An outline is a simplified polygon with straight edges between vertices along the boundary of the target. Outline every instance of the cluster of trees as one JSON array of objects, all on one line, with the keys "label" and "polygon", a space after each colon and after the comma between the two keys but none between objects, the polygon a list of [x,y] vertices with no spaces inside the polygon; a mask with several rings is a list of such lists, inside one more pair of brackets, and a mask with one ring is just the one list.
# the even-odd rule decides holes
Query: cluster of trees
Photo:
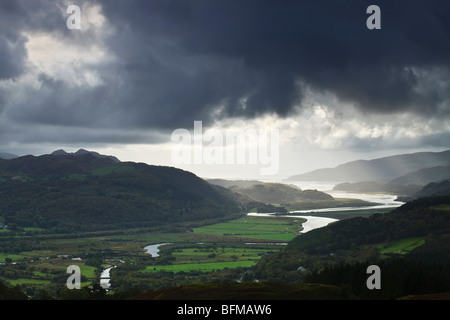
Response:
[{"label": "cluster of trees", "polygon": [[380,267],[381,277],[381,288],[376,290],[369,290],[366,284],[366,280],[369,276],[366,271],[368,266],[372,264],[368,262],[362,262],[351,264],[344,264],[326,267],[319,272],[313,272],[305,278],[305,282],[327,284],[345,288],[361,299],[398,299],[410,295],[416,295],[441,293],[450,292],[450,263],[446,264],[433,264],[406,258],[392,258],[394,259],[381,260],[375,263]]},{"label": "cluster of trees", "polygon": [[17,287],[13,287],[7,286],[1,279],[0,282],[0,300],[27,300],[28,296],[22,291]]},{"label": "cluster of trees", "polygon": [[181,286],[194,283],[225,283],[234,282],[239,279],[253,281],[253,277],[247,276],[247,268],[240,267],[231,269],[226,268],[221,270],[210,272],[195,271],[174,273],[162,270],[153,272],[141,272],[145,266],[140,265],[122,264],[111,271],[112,276],[111,283],[115,292],[126,292],[133,289],[145,292],[151,290],[157,290]]},{"label": "cluster of trees", "polygon": [[106,291],[99,283],[93,284],[95,285],[82,287],[81,289],[69,289],[66,287],[59,287],[55,294],[50,293],[47,289],[40,289],[33,292],[31,296],[23,291],[20,286],[9,286],[0,279],[0,300],[101,300],[118,298],[122,297],[107,296]]}]

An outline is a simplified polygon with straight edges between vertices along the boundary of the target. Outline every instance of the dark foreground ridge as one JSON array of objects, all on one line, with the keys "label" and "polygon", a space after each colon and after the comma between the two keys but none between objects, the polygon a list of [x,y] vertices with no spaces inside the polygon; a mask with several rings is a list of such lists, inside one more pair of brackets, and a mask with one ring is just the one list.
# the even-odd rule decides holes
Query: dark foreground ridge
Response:
[{"label": "dark foreground ridge", "polygon": [[261,283],[249,282],[247,283],[213,283],[195,284],[149,292],[128,299],[131,300],[352,300],[357,298],[355,296],[341,288],[335,286],[318,284],[299,284],[277,283]]}]

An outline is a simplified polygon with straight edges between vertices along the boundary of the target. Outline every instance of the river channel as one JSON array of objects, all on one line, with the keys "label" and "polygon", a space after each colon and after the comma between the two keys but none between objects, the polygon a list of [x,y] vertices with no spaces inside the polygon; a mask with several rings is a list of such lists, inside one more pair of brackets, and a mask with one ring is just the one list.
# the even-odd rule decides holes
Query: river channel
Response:
[{"label": "river channel", "polygon": [[159,255],[160,247],[162,246],[172,244],[170,243],[162,243],[158,244],[155,244],[149,245],[143,248],[146,250],[146,253],[151,254],[152,257],[158,257]]},{"label": "river channel", "polygon": [[[299,233],[305,233],[315,229],[323,227],[339,219],[332,219],[334,218],[311,216],[307,213],[318,212],[324,212],[362,210],[385,208],[393,208],[401,206],[403,203],[396,200],[397,196],[389,194],[369,193],[351,193],[331,190],[336,185],[332,182],[323,182],[319,183],[309,182],[305,184],[305,182],[289,182],[299,187],[303,190],[310,189],[316,189],[327,193],[336,198],[353,198],[376,203],[376,205],[370,206],[352,207],[326,208],[310,210],[291,211],[296,215],[282,215],[286,217],[297,217],[305,218],[306,222],[302,224],[303,230]],[[160,246],[168,245],[171,243],[160,243],[146,246],[144,250],[153,257],[159,257]],[[100,284],[106,289],[110,289],[110,270],[116,266],[112,266],[105,269],[101,275]],[[248,216],[257,216],[261,217],[274,216],[274,214],[266,213],[249,213]],[[298,213],[305,214],[303,215],[298,215]]]},{"label": "river channel", "polygon": [[[100,278],[100,284],[104,289],[109,290],[110,288],[110,273],[111,269],[115,268],[115,266],[110,266],[102,271]],[[159,255],[160,247],[166,245],[171,244],[169,243],[160,243],[158,244],[154,244],[144,247],[145,251],[153,257],[158,257]]]}]

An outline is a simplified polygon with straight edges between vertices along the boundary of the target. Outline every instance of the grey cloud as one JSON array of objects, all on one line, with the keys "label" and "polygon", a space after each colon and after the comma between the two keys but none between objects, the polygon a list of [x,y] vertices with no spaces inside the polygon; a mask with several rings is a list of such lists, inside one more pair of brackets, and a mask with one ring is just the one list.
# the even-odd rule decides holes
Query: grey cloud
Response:
[{"label": "grey cloud", "polygon": [[[294,105],[301,102],[302,95],[294,81],[301,80],[318,90],[327,90],[332,92],[340,99],[351,102],[364,109],[376,112],[390,112],[407,110],[420,111],[426,106],[433,111],[447,96],[435,91],[419,92],[415,89],[425,80],[410,71],[410,67],[426,68],[448,66],[450,58],[450,48],[447,40],[450,29],[450,23],[442,13],[450,10],[448,1],[381,1],[377,1],[382,9],[382,30],[370,31],[364,26],[368,15],[364,12],[371,2],[365,1],[285,1],[281,3],[272,1],[213,1],[159,1],[135,2],[108,1],[103,3],[104,11],[111,21],[126,22],[134,33],[137,47],[144,48],[156,39],[165,38],[175,43],[175,48],[185,55],[195,58],[207,55],[244,62],[234,77],[227,77],[220,68],[216,69],[216,78],[221,80],[222,90],[210,95],[206,94],[190,103],[186,100],[183,107],[195,113],[219,101],[227,101],[224,115],[252,117],[262,113],[274,111],[282,115],[289,115]],[[201,72],[190,80],[202,86],[205,82],[205,74]],[[187,94],[169,85],[166,90],[170,95]],[[238,101],[247,96],[247,107],[243,109]],[[177,98],[167,100],[171,106],[178,106]],[[232,85],[236,82],[241,84],[238,90]],[[192,90],[195,85],[190,82],[189,86]],[[206,89],[214,92],[215,87]],[[141,70],[151,72],[151,68]]]},{"label": "grey cloud", "polygon": [[[447,0],[375,1],[382,9],[382,30],[371,31],[366,28],[366,9],[373,1],[339,1],[209,0],[188,1],[97,0],[89,2],[99,4],[112,29],[112,35],[101,40],[115,60],[101,65],[92,65],[91,69],[101,75],[103,83],[93,88],[73,88],[42,73],[39,78],[42,87],[38,91],[31,87],[23,91],[23,101],[4,112],[13,121],[79,128],[124,130],[132,128],[163,129],[169,130],[179,127],[191,127],[194,120],[212,121],[217,117],[254,117],[273,112],[285,117],[292,115],[303,102],[305,94],[300,83],[318,92],[330,92],[343,101],[351,103],[368,112],[389,113],[409,111],[431,116],[448,117],[450,110],[449,104],[450,22],[446,17],[450,4]],[[99,34],[76,33],[65,28],[65,15],[61,13],[63,2],[21,0],[12,2],[0,0],[0,19],[7,27],[0,30],[0,80],[16,77],[23,73],[26,56],[21,30],[48,32],[61,39],[91,44],[97,42]],[[12,99],[7,89],[2,89],[0,102]],[[73,2],[83,6],[84,0]]]},{"label": "grey cloud", "polygon": [[445,133],[434,134],[425,136],[420,138],[420,145],[424,145],[428,146],[446,148],[450,148],[450,133],[448,132],[443,132]]},{"label": "grey cloud", "polygon": [[9,39],[4,36],[0,36],[0,54],[1,58],[0,63],[0,79],[9,79],[18,77],[24,70],[23,64],[26,57],[26,51],[23,44],[25,42],[21,39],[18,39],[13,42]]},{"label": "grey cloud", "polygon": [[21,20],[19,12],[20,8],[17,3],[10,1],[1,1],[0,6],[0,80],[5,79],[10,79],[15,78],[21,74],[24,70],[24,64],[26,57],[26,51],[24,45],[25,39],[19,32],[21,28],[17,28],[15,21]]}]

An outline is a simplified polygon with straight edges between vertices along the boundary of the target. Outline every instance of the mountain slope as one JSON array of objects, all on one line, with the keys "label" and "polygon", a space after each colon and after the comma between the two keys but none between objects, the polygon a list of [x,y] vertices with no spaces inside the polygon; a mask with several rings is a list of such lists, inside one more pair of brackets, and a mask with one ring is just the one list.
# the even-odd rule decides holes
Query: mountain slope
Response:
[{"label": "mountain slope", "polygon": [[422,169],[409,173],[400,177],[396,178],[389,182],[388,186],[391,185],[406,185],[410,184],[419,185],[425,185],[429,183],[434,182],[440,181],[446,179],[450,179],[450,165],[442,165],[444,166],[439,166]]},{"label": "mountain slope", "polygon": [[[226,187],[237,198],[242,197],[241,202],[250,204],[246,207],[252,208],[250,205],[251,201],[259,203],[253,206],[253,212],[266,213],[286,213],[289,211],[306,210],[336,207],[347,207],[376,205],[363,200],[340,198],[335,198],[328,194],[317,190],[307,189],[302,191],[298,186],[281,183],[273,183],[248,180],[239,181],[214,179],[207,181]],[[261,205],[263,202],[266,206]]]},{"label": "mountain slope", "polygon": [[443,181],[430,183],[423,187],[423,188],[413,195],[412,199],[416,199],[424,197],[441,196],[450,196],[450,179],[448,179]]},{"label": "mountain slope", "polygon": [[358,160],[342,164],[334,168],[329,168],[319,169],[309,172],[289,177],[286,181],[333,181],[352,182],[373,181],[379,183],[386,183],[396,178],[421,169],[446,165],[450,165],[450,150],[440,152],[424,152],[391,156],[370,160]]},{"label": "mountain slope", "polygon": [[368,192],[386,192],[393,193],[404,199],[421,197],[420,190],[430,183],[436,183],[450,179],[450,166],[448,165],[433,167],[418,170],[396,178],[386,184],[382,184],[372,181],[348,183],[348,182],[338,184],[332,189],[342,191],[363,193]]},{"label": "mountain slope", "polygon": [[[348,265],[342,272],[348,275],[351,271],[350,265],[356,263],[368,265],[390,260],[403,258],[401,264],[405,269],[411,264],[405,258],[411,259],[417,262],[434,264],[438,270],[447,269],[450,264],[450,196],[437,197],[423,198],[409,202],[398,208],[386,214],[376,214],[369,217],[360,217],[341,220],[298,236],[288,244],[285,250],[261,260],[255,268],[256,278],[268,281],[304,281],[308,274],[318,272],[326,267]],[[415,242],[411,249],[401,251],[397,248],[402,244]],[[365,286],[366,276],[360,274],[361,286]],[[450,277],[448,279],[445,290],[450,291]],[[298,271],[299,266],[308,271],[306,274]],[[432,294],[437,287],[430,288]]]},{"label": "mountain slope", "polygon": [[79,155],[60,155],[28,156],[10,160],[0,160],[0,218],[11,227],[36,227],[49,228],[55,231],[77,231],[132,227],[149,227],[172,223],[187,222],[227,217],[240,213],[243,209],[239,207],[239,203],[227,193],[189,172],[170,167],[152,166],[140,163],[124,162],[118,163],[107,157],[98,157],[87,153]]},{"label": "mountain slope", "polygon": [[5,152],[0,152],[0,159],[11,159],[19,157],[17,155]]},{"label": "mountain slope", "polygon": [[259,184],[254,184],[247,187],[231,187],[229,188],[235,192],[240,193],[258,201],[269,203],[281,204],[306,200],[333,200],[333,197],[325,193],[314,190],[302,190],[297,187],[279,183],[261,183]]},{"label": "mountain slope", "polygon": [[236,180],[216,179],[207,179],[206,181],[210,183],[210,184],[217,185],[227,188],[235,187],[244,188],[259,184],[263,184],[263,182],[262,181],[254,180]]},{"label": "mountain slope", "polygon": [[[450,211],[437,209],[437,207],[450,205],[450,196],[423,198],[409,202],[394,210],[383,215],[379,214],[373,215],[368,218],[362,217],[342,220],[330,225],[326,228],[319,229],[298,237],[291,242],[290,247],[311,252],[329,253],[339,249],[347,249],[354,245],[380,243],[389,239],[390,241],[410,237],[426,236],[432,233],[437,234],[441,234],[450,233]],[[322,244],[319,248],[317,245],[317,240]],[[327,235],[326,240],[323,235]]]}]

